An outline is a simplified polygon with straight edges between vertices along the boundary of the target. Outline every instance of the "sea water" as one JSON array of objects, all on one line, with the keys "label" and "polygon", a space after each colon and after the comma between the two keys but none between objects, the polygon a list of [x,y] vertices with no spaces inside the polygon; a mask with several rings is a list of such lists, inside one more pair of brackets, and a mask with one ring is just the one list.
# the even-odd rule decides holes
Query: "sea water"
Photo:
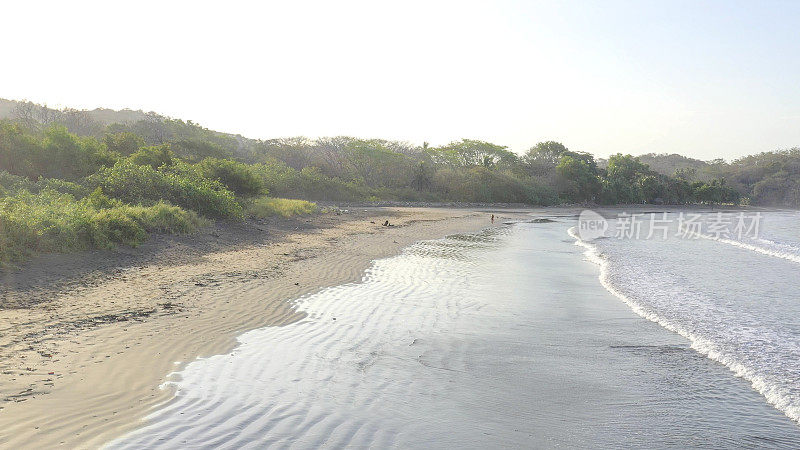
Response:
[{"label": "sea water", "polygon": [[800,445],[800,428],[796,422],[800,388],[800,320],[798,263],[791,258],[800,254],[793,213],[773,213],[765,218],[760,237],[725,241],[701,232],[693,239],[618,239],[613,236],[616,220],[610,217],[607,237],[590,241],[576,240],[576,218],[560,217],[549,223],[520,223],[479,233],[417,243],[398,256],[373,262],[361,282],[326,289],[295,301],[295,307],[308,313],[303,320],[286,326],[257,329],[241,335],[235,351],[191,362],[168,382],[177,389],[175,399],[152,414],[140,429],[108,445],[113,448],[167,447],[248,448],[280,447],[467,448],[520,447],[791,447]]},{"label": "sea water", "polygon": [[[690,213],[644,214],[638,217],[642,226],[639,237],[619,237],[621,229],[631,230],[631,217],[611,218],[608,232],[600,239],[579,243],[587,248],[589,258],[601,265],[601,282],[612,292],[627,303],[639,314],[689,339],[696,351],[727,366],[735,375],[744,378],[774,406],[795,421],[800,421],[800,213],[795,211],[747,213],[718,211],[695,214],[701,228],[686,227]],[[658,220],[667,226],[651,236],[648,228]],[[744,231],[734,232],[740,222],[745,224]],[[723,227],[711,228],[711,222],[723,223]]]}]

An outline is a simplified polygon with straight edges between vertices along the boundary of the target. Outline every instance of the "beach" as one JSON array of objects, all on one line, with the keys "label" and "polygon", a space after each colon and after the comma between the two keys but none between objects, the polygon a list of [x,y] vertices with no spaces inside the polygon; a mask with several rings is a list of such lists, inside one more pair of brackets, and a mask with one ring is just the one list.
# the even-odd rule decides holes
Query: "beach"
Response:
[{"label": "beach", "polygon": [[[707,334],[705,322],[686,322],[688,305],[665,285],[658,287],[668,302],[648,303],[659,298],[644,281],[658,282],[656,264],[677,256],[682,268],[690,254],[659,243],[583,242],[573,234],[579,209],[353,208],[309,219],[258,225],[260,231],[218,228],[192,241],[153,242],[170,254],[102,276],[94,273],[86,285],[24,309],[3,309],[3,323],[17,323],[5,332],[3,394],[11,396],[0,411],[0,447],[68,447],[94,448],[290,446],[459,447],[515,446],[560,447],[790,447],[800,439],[800,427],[790,419],[794,385],[777,379],[794,366],[747,366],[773,390],[763,392],[750,372],[735,373],[736,347]],[[718,261],[771,265],[776,270],[793,270],[792,261],[703,238],[698,245]],[[787,392],[788,409],[767,394]],[[780,347],[759,349],[765,355],[793,350]],[[658,260],[643,259],[656,248],[664,249]],[[623,210],[601,211],[610,218]],[[686,279],[687,273],[674,273],[673,279]],[[705,292],[698,280],[694,293]]]},{"label": "beach", "polygon": [[[198,357],[224,353],[235,347],[235,335],[259,327],[291,323],[303,316],[290,308],[289,300],[323,288],[357,280],[372,260],[389,256],[417,241],[490,227],[489,214],[468,209],[414,208],[352,208],[313,218],[258,226],[265,231],[221,226],[209,235],[149,243],[155,248],[142,262],[129,254],[147,253],[148,249],[123,250],[113,253],[50,256],[26,269],[5,275],[7,286],[22,286],[3,293],[6,302],[34,302],[25,308],[0,310],[3,367],[0,389],[5,400],[0,406],[0,447],[98,446],[134,427],[150,409],[170,399],[172,392],[158,388],[166,375]],[[80,271],[84,277],[76,279],[61,274]],[[95,267],[91,261],[106,258],[105,266]],[[501,218],[515,215],[500,213],[494,225],[501,225]],[[229,237],[231,243],[215,244]],[[394,226],[381,226],[386,219]]]},{"label": "beach", "polygon": [[0,97],[0,450],[81,449],[125,450],[356,449],[800,449],[800,90],[796,84],[800,1],[279,2],[144,2],[6,2]]},{"label": "beach", "polygon": [[331,447],[420,448],[588,448],[791,448],[800,436],[800,428],[742,378],[734,376],[726,365],[705,356],[692,341],[639,314],[600,283],[601,272],[614,272],[613,267],[601,267],[568,235],[575,218],[556,214],[506,226],[416,243],[398,255],[373,262],[360,281],[336,286],[295,300],[294,305],[306,317],[287,326],[256,329],[238,336],[239,346],[231,352],[199,360],[172,375],[166,385],[176,390],[175,400],[151,413],[141,428],[109,443],[108,448],[241,448],[269,446],[307,448]]}]

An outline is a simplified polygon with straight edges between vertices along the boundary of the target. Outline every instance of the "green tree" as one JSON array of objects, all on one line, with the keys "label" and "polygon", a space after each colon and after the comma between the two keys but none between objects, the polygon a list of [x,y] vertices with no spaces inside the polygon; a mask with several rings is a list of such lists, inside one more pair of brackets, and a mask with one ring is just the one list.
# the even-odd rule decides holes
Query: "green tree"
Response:
[{"label": "green tree", "polygon": [[564,193],[568,199],[574,202],[589,202],[595,200],[600,191],[601,187],[597,172],[597,168],[585,160],[579,159],[571,155],[561,156],[560,161],[556,167],[557,173],[569,183],[570,189]]},{"label": "green tree", "polygon": [[508,167],[515,164],[518,159],[517,155],[510,151],[505,146],[501,146],[483,141],[466,139],[459,141],[455,141],[443,146],[431,150],[430,154],[437,163],[454,167],[469,167],[482,166],[487,168],[504,167]]},{"label": "green tree", "polygon": [[91,137],[80,137],[69,132],[63,125],[52,125],[45,130],[44,137],[39,148],[35,149],[34,164],[36,168],[36,174],[42,176],[50,178],[77,179],[93,173],[101,167],[107,167],[113,165],[116,160],[115,155],[107,151],[105,147],[95,139]]},{"label": "green tree", "polygon": [[105,134],[104,142],[108,151],[119,153],[120,155],[127,156],[138,151],[142,147],[145,145],[144,140],[136,134],[129,132],[122,132],[116,133]]},{"label": "green tree", "polygon": [[155,169],[172,166],[177,159],[175,154],[170,150],[170,144],[164,144],[157,146],[144,147],[129,156],[127,159],[134,164],[139,165],[148,165]]},{"label": "green tree", "polygon": [[198,170],[203,177],[213,180],[217,180],[237,195],[243,197],[248,197],[266,193],[264,188],[264,184],[262,180],[251,167],[245,164],[229,160],[213,158],[206,158],[197,165]]},{"label": "green tree", "polygon": [[17,123],[2,121],[0,124],[0,170],[6,171],[12,174],[33,178],[37,178],[39,174],[34,164],[33,158],[40,150],[40,144],[33,135],[26,131],[24,127]]},{"label": "green tree", "polygon": [[[629,155],[615,154],[609,158],[606,170],[606,181],[604,184],[604,201],[612,203],[641,203],[648,200],[646,193],[642,190],[645,186],[643,183],[643,178],[654,174],[645,163],[641,163],[639,159]],[[648,189],[652,189],[652,178],[645,182]]]}]

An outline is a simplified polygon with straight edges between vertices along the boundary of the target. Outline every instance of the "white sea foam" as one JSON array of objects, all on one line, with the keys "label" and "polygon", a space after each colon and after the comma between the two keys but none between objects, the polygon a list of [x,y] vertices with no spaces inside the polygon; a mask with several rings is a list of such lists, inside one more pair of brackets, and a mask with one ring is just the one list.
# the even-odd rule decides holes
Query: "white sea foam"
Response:
[{"label": "white sea foam", "polygon": [[742,240],[732,239],[695,232],[689,232],[691,235],[708,240],[710,240],[748,250],[769,256],[783,259],[797,263],[800,263],[800,248],[796,246],[777,242],[768,239],[760,238],[752,239],[753,244]]},{"label": "white sea foam", "polygon": [[[702,335],[715,336],[713,332],[704,333],[704,326],[712,327],[711,321],[724,327],[728,318],[733,320],[727,324],[733,328],[741,326],[734,316],[718,317],[709,317],[707,322],[689,320],[694,308],[709,308],[698,301],[696,305],[691,305],[692,293],[678,289],[679,280],[674,280],[674,292],[658,292],[663,286],[648,285],[647,281],[641,282],[642,274],[648,270],[626,276],[619,274],[631,269],[634,264],[622,265],[603,254],[598,244],[581,240],[574,227],[568,230],[569,235],[575,239],[575,244],[584,248],[586,259],[600,266],[599,280],[607,290],[627,304],[635,313],[688,339],[693,349],[705,356],[726,366],[737,376],[745,379],[774,406],[796,422],[800,422],[800,393],[797,340],[785,342],[771,330],[759,330],[750,342],[737,341],[736,337],[720,342]],[[730,245],[773,257],[778,257],[800,263],[788,253],[774,253],[762,248],[735,241],[715,238],[711,236],[700,235],[708,240]],[[771,366],[749,366],[756,360],[743,361],[741,348],[753,346],[752,353],[774,352]],[[610,239],[618,245],[629,244],[634,241]],[[670,299],[658,304],[648,301],[658,297]],[[675,248],[670,250],[691,252],[690,248]],[[616,254],[620,259],[625,257],[625,249]],[[727,311],[724,307],[712,306],[715,311]],[[722,330],[722,335],[730,335],[727,330]],[[760,323],[765,326],[782,324]],[[670,264],[665,260],[656,264]],[[622,288],[625,282],[630,286]],[[615,282],[615,274],[620,281]],[[682,240],[684,244],[691,241]],[[762,282],[756,279],[753,283]]]}]

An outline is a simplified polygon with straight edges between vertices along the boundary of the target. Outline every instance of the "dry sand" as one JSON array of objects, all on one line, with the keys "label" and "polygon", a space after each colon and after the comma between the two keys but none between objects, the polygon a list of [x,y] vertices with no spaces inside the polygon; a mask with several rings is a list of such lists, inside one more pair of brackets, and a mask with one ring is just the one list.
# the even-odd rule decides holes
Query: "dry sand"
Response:
[{"label": "dry sand", "polygon": [[[0,448],[95,447],[137,426],[149,411],[172,398],[172,392],[158,388],[168,374],[196,358],[229,351],[235,344],[235,335],[262,326],[289,324],[299,318],[287,301],[329,286],[358,280],[371,260],[392,255],[413,242],[491,226],[488,212],[463,209],[419,208],[353,208],[343,214],[324,214],[316,218],[241,225],[218,225],[209,232],[182,238],[156,237],[140,249],[53,256],[39,259],[20,271],[5,275],[0,301],[0,408]],[[522,212],[502,211],[496,215],[495,226]],[[394,226],[380,226],[387,218]]]}]

